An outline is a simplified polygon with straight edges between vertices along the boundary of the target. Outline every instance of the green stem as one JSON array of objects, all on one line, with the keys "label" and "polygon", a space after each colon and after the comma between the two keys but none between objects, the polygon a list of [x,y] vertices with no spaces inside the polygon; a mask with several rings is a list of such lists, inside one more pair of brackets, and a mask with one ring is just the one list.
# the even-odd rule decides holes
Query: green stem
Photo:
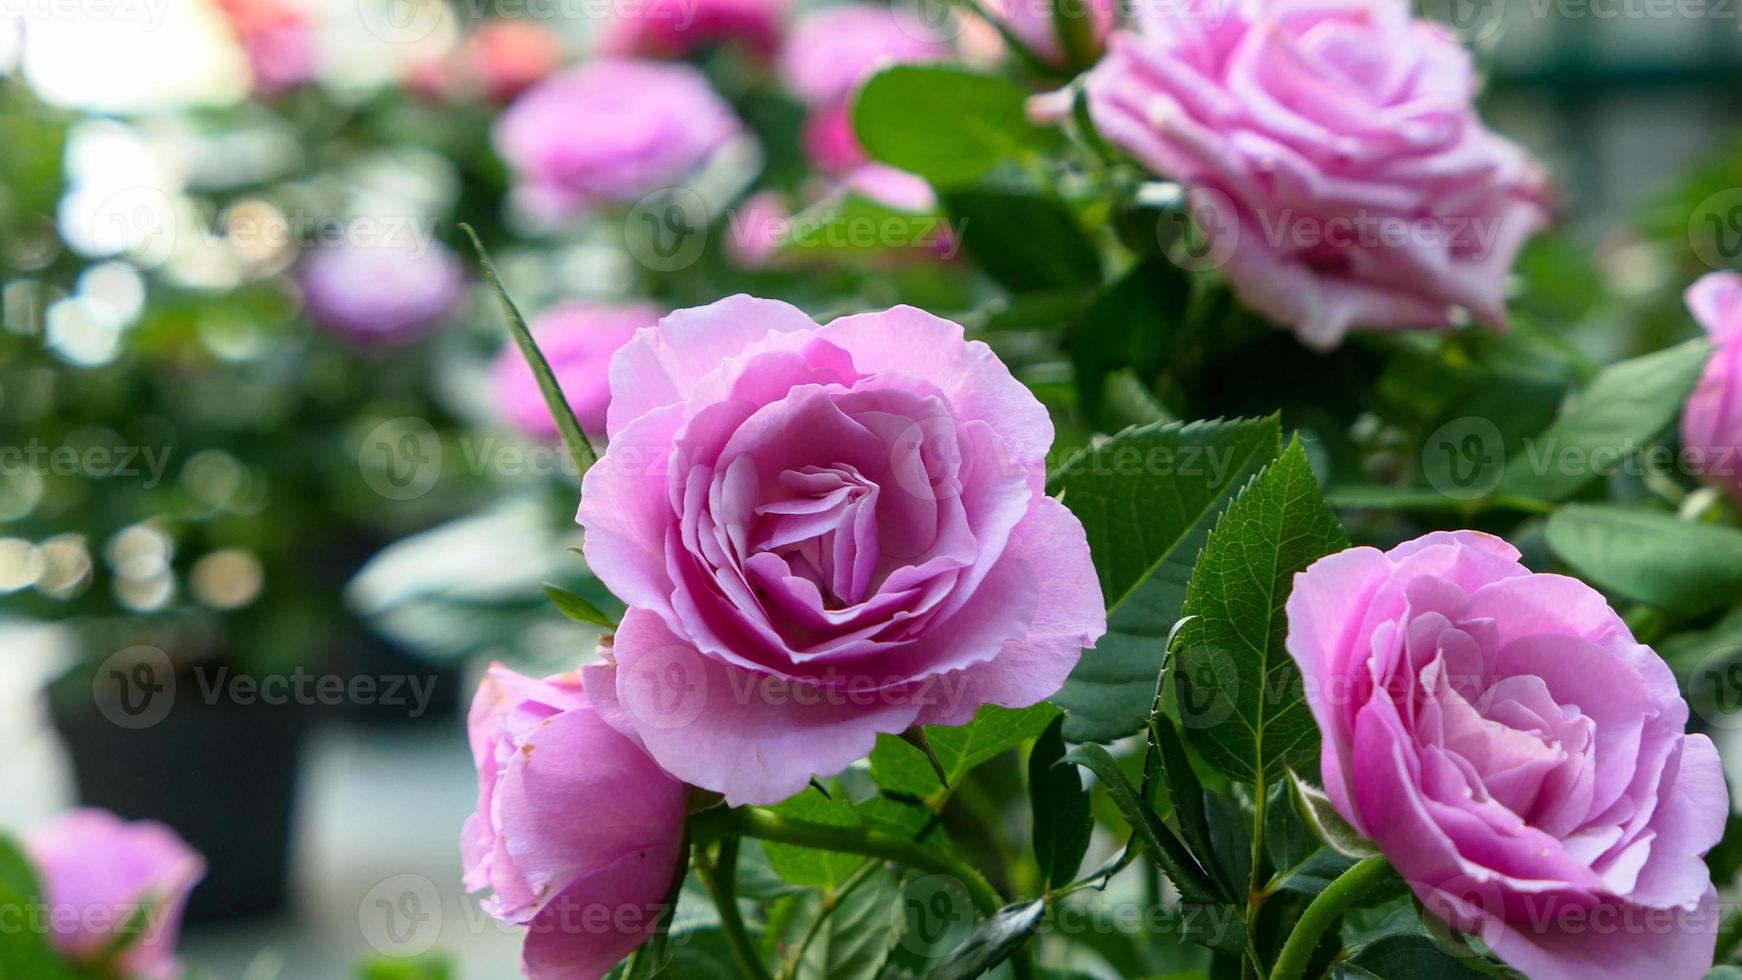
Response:
[{"label": "green stem", "polygon": [[727,939],[742,974],[750,980],[773,980],[747,931],[738,907],[735,893],[737,856],[739,843],[738,837],[728,836],[721,840],[717,862],[711,862],[698,846],[695,863],[698,875],[712,897],[720,915],[722,931]]},{"label": "green stem", "polygon": [[[1268,794],[1264,773],[1260,772],[1254,786],[1255,803],[1254,807],[1248,890],[1244,920],[1248,937],[1256,935],[1258,915],[1264,896],[1259,887],[1264,856],[1263,845]],[[1246,952],[1246,963],[1242,968],[1242,975],[1249,973],[1256,980],[1261,980],[1264,975],[1263,965],[1255,947],[1249,939]]]},{"label": "green stem", "polygon": [[881,862],[869,861],[836,888],[823,897],[821,908],[780,972],[781,980],[796,980],[801,966],[809,949],[825,924],[852,892],[883,867]]},{"label": "green stem", "polygon": [[914,869],[955,878],[965,886],[978,912],[986,918],[994,914],[1004,905],[1001,895],[976,870],[957,859],[903,837],[865,828],[829,826],[790,819],[766,810],[751,808],[729,809],[719,808],[691,816],[690,830],[698,841],[735,837],[746,837],[804,847],[862,855],[891,861]]},{"label": "green stem", "polygon": [[1296,923],[1276,961],[1269,980],[1301,980],[1307,965],[1321,937],[1353,903],[1381,881],[1389,871],[1389,865],[1383,857],[1372,857],[1359,862],[1337,878],[1309,904]]}]

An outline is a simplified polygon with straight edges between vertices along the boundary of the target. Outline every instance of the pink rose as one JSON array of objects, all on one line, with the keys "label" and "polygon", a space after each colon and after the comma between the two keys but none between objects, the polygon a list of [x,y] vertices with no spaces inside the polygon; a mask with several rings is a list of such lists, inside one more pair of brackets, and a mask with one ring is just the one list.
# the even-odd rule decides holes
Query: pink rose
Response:
[{"label": "pink rose", "polygon": [[[1506,325],[1504,283],[1518,249],[1548,218],[1540,170],[1518,147],[1488,130],[1472,109],[1477,82],[1468,54],[1438,25],[1412,20],[1404,0],[1253,0],[1186,0],[1142,9],[1137,30],[1115,32],[1108,53],[1086,77],[1090,112],[1102,135],[1159,175],[1187,185],[1189,210],[1211,238],[1206,265],[1222,265],[1242,301],[1321,348],[1333,346],[1351,329],[1436,328],[1458,323],[1463,311],[1502,330]],[[1037,115],[1055,118],[1069,115],[1069,94],[1061,93],[1036,103]]]},{"label": "pink rose", "polygon": [[910,307],[843,317],[821,326],[788,304],[739,296],[671,314],[627,343],[611,365],[610,449],[586,476],[580,513],[587,559],[601,580],[631,606],[615,639],[615,665],[588,667],[588,690],[600,709],[681,780],[723,793],[731,804],[772,804],[868,755],[877,736],[922,724],[961,725],[983,704],[1029,706],[1057,692],[1081,653],[1106,630],[1101,594],[1081,524],[1044,490],[1045,457],[1054,436],[1048,413],[982,342],[966,342],[959,325]]},{"label": "pink rose", "polygon": [[115,931],[133,924],[140,929],[138,936],[115,960],[123,976],[167,980],[183,974],[175,951],[181,920],[189,894],[206,873],[203,858],[166,826],[150,821],[127,823],[108,811],[88,808],[72,810],[24,835],[23,846],[39,878],[55,948],[75,963],[87,963],[114,946]]},{"label": "pink rose", "polygon": [[604,29],[600,47],[607,54],[680,59],[700,50],[729,42],[742,42],[752,53],[764,59],[772,59],[778,49],[786,5],[785,0],[654,0],[626,9]]},{"label": "pink rose", "polygon": [[464,297],[466,276],[459,259],[438,242],[417,243],[390,237],[368,244],[347,240],[313,249],[303,257],[298,274],[308,312],[315,321],[351,343],[366,347],[392,346],[413,342],[437,327]]},{"label": "pink rose", "polygon": [[510,106],[497,125],[494,138],[498,151],[517,176],[519,194],[530,209],[572,214],[595,202],[630,204],[653,191],[676,185],[691,177],[742,131],[739,121],[697,68],[684,64],[605,57],[552,76],[532,87]]},{"label": "pink rose", "polygon": [[608,726],[590,704],[577,673],[536,681],[494,664],[477,693],[468,720],[471,747],[480,782],[478,811],[467,819],[463,833],[464,886],[468,891],[493,890],[484,910],[503,922],[529,926],[522,963],[531,980],[596,980],[652,935],[680,861],[687,791],[628,740]]},{"label": "pink rose", "polygon": [[1698,322],[1706,329],[1717,347],[1684,411],[1681,438],[1686,449],[1699,455],[1705,477],[1742,503],[1742,277],[1734,273],[1711,273],[1694,284],[1686,293],[1686,302]]},{"label": "pink rose", "polygon": [[[637,330],[655,324],[662,312],[651,303],[634,302],[616,306],[576,303],[557,306],[534,318],[530,327],[584,433],[603,435],[609,398],[608,369],[612,356]],[[559,431],[533,375],[517,345],[511,342],[503,349],[495,368],[496,399],[509,423],[533,438],[554,439]]]},{"label": "pink rose", "polygon": [[1535,980],[1679,980],[1703,977],[1712,961],[1718,919],[1716,895],[1702,856],[1721,836],[1730,805],[1718,756],[1708,737],[1683,733],[1690,712],[1668,667],[1650,648],[1640,645],[1598,592],[1573,578],[1528,572],[1511,545],[1483,533],[1434,533],[1385,552],[1359,547],[1323,559],[1298,576],[1288,604],[1288,648],[1304,675],[1307,699],[1323,734],[1321,766],[1326,792],[1340,814],[1375,843],[1427,907],[1463,930],[1477,934],[1497,955]]},{"label": "pink rose", "polygon": [[805,15],[796,22],[782,54],[781,74],[791,92],[811,109],[803,134],[804,148],[818,169],[837,175],[867,160],[851,128],[851,101],[860,86],[879,69],[889,64],[946,59],[951,56],[951,48],[916,20],[904,19],[889,7],[856,4],[825,8]]}]

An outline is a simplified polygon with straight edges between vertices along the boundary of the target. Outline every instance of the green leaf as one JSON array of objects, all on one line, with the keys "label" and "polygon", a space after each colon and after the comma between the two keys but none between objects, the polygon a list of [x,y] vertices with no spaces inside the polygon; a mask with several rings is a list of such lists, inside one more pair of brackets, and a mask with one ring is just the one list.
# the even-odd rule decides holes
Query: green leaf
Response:
[{"label": "green leaf", "polygon": [[1001,963],[1032,937],[1044,916],[1046,905],[1044,901],[1038,901],[1008,906],[976,928],[966,941],[952,952],[929,974],[930,980],[966,980],[983,975]]},{"label": "green leaf", "polygon": [[1187,902],[1197,904],[1222,904],[1228,900],[1221,887],[1204,871],[1204,861],[1193,855],[1182,841],[1155,813],[1133,788],[1116,762],[1102,745],[1088,743],[1077,747],[1065,756],[1065,760],[1085,767],[1095,774],[1134,831],[1138,840],[1158,867],[1178,889]]},{"label": "green leaf", "polygon": [[1387,980],[1482,980],[1490,974],[1449,953],[1430,938],[1422,935],[1401,934],[1383,937],[1359,949],[1348,959],[1333,966],[1331,975],[1336,980],[1367,980],[1372,977]]},{"label": "green leaf", "polygon": [[1731,528],[1685,522],[1665,513],[1613,506],[1576,504],[1564,507],[1550,517],[1545,532],[1553,553],[1584,577],[1609,593],[1679,613],[1697,615],[1731,604],[1742,594],[1742,532]]},{"label": "green leaf", "polygon": [[827,917],[808,947],[800,964],[799,977],[811,980],[875,980],[882,972],[898,940],[904,921],[900,883],[891,872],[879,869],[852,883],[844,893],[833,897],[834,906],[823,906]]},{"label": "green leaf", "polygon": [[1309,828],[1335,852],[1356,860],[1380,855],[1376,846],[1362,835],[1341,816],[1323,790],[1309,783],[1290,770],[1290,788],[1297,811]]},{"label": "green leaf", "polygon": [[1112,376],[1123,370],[1130,370],[1139,384],[1153,380],[1166,363],[1170,340],[1186,317],[1191,295],[1190,282],[1183,270],[1157,255],[1141,260],[1116,281],[1098,289],[1070,337],[1071,356],[1083,412],[1096,423],[1104,422],[1110,408],[1105,404]]},{"label": "green leaf", "polygon": [[1061,765],[1065,752],[1062,730],[1063,715],[1054,718],[1037,741],[1028,761],[1029,792],[1033,819],[1032,840],[1036,858],[1043,877],[1049,887],[1058,888],[1074,880],[1089,845],[1093,829],[1089,796],[1074,765]]},{"label": "green leaf", "polygon": [[872,77],[860,91],[853,110],[854,130],[868,154],[881,162],[920,175],[939,187],[956,187],[976,182],[1000,162],[1027,151],[1053,145],[1058,135],[1031,122],[1024,107],[1029,93],[1014,83],[952,64],[889,66]]},{"label": "green leaf", "polygon": [[1319,558],[1348,547],[1348,539],[1321,494],[1299,439],[1247,487],[1222,515],[1194,570],[1184,610],[1191,619],[1181,630],[1178,655],[1179,709],[1184,727],[1209,764],[1231,779],[1265,784],[1317,747],[1318,729],[1305,702],[1300,674],[1283,646],[1287,627],[1283,609],[1297,574]]},{"label": "green leaf", "polygon": [[[764,842],[763,847],[771,866],[780,877],[791,884],[807,887],[837,888],[868,860],[861,856],[768,842]],[[842,793],[827,797],[812,788],[772,808],[773,812],[785,817],[834,827],[860,827],[863,821]]]},{"label": "green leaf", "polygon": [[1544,433],[1527,442],[1523,453],[1509,459],[1500,482],[1500,494],[1549,501],[1565,500],[1597,476],[1604,465],[1618,464],[1627,454],[1644,448],[1675,421],[1710,355],[1710,344],[1698,340],[1605,367]]},{"label": "green leaf", "polygon": [[1071,741],[1107,741],[1143,730],[1151,711],[1166,638],[1181,615],[1193,566],[1215,520],[1242,485],[1280,452],[1280,427],[1276,418],[1163,424],[1132,428],[1068,458],[1050,478],[1048,486],[1083,523],[1108,608],[1108,634],[1084,656],[1055,700],[1069,712],[1064,736]]},{"label": "green leaf", "polygon": [[964,249],[991,278],[1014,293],[1071,288],[1086,289],[1100,283],[1101,266],[1098,252],[1073,213],[1057,202],[1029,193],[1002,190],[976,189],[950,192],[943,197]]},{"label": "green leaf", "polygon": [[[46,930],[19,927],[0,929],[0,980],[62,980],[71,972],[55,950]],[[31,862],[19,846],[10,838],[0,833],[0,923],[26,923],[39,920],[40,906],[45,899]]]},{"label": "green leaf", "polygon": [[[1005,751],[1041,734],[1058,713],[1058,708],[1045,702],[1021,710],[991,705],[983,706],[969,724],[957,727],[925,726],[924,735],[952,787],[969,771]],[[870,759],[872,777],[883,790],[924,798],[943,789],[931,762],[920,749],[896,736],[880,734]]]},{"label": "green leaf", "polygon": [[562,390],[560,384],[518,309],[506,292],[476,232],[470,225],[461,223],[459,227],[471,240],[487,283],[498,299],[511,333],[532,371],[548,409],[556,423],[579,474],[584,475],[597,458]]},{"label": "green leaf", "polygon": [[[1173,721],[1164,715],[1157,714],[1150,720],[1149,741],[1156,754],[1157,774],[1165,786],[1172,805],[1175,821],[1187,846],[1194,854],[1205,855],[1213,853],[1211,843],[1212,838],[1207,812],[1205,794]],[[1245,883],[1223,878],[1231,894]]]},{"label": "green leaf", "polygon": [[546,583],[544,587],[546,594],[554,605],[566,616],[575,621],[612,630],[617,629],[618,623],[607,614],[575,592],[554,584]]}]

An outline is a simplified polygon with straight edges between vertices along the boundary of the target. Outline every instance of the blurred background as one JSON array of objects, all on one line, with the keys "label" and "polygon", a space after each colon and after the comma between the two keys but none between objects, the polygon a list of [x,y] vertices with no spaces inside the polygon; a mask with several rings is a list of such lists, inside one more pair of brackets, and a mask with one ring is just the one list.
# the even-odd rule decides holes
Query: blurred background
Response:
[{"label": "blurred background", "polygon": [[[504,412],[497,392],[503,321],[454,225],[476,224],[525,310],[646,295],[671,308],[746,290],[816,306],[818,296],[972,311],[981,294],[964,268],[849,257],[819,269],[753,262],[716,239],[702,256],[677,263],[639,237],[646,213],[552,226],[516,197],[490,135],[494,119],[528,86],[603,47],[694,59],[755,132],[756,147],[722,154],[700,188],[711,204],[763,189],[797,202],[815,199],[818,177],[799,162],[805,107],[776,82],[779,37],[662,50],[624,34],[651,0],[8,0],[0,4],[0,738],[0,830],[26,827],[79,801],[169,821],[207,855],[212,871],[193,899],[185,957],[210,977],[346,977],[359,956],[447,950],[463,978],[515,976],[519,937],[485,918],[460,889],[457,836],[477,794],[462,714],[479,669],[493,658],[549,673],[590,657],[594,634],[552,610],[542,589],[550,581],[606,601],[571,554],[577,482],[552,434]],[[1430,0],[1424,10],[1470,40],[1490,76],[1484,110],[1493,127],[1529,146],[1558,178],[1565,222],[1525,257],[1533,302],[1522,314],[1599,357],[1645,349],[1688,330],[1676,293],[1712,260],[1700,250],[1742,238],[1742,98],[1742,7],[1722,0]],[[972,33],[936,8],[907,18],[968,50]]]}]

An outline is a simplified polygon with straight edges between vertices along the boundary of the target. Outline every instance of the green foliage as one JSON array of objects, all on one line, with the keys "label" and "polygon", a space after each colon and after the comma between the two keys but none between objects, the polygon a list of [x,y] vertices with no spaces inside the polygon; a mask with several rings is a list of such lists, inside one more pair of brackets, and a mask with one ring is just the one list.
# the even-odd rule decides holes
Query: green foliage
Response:
[{"label": "green foliage", "polygon": [[619,625],[614,619],[577,593],[557,585],[547,583],[544,588],[547,595],[553,604],[568,618],[581,623],[613,630]]},{"label": "green foliage", "polygon": [[1178,638],[1178,694],[1182,724],[1209,764],[1231,779],[1264,784],[1280,775],[1294,760],[1306,758],[1317,746],[1318,730],[1305,702],[1300,675],[1284,647],[1287,624],[1283,611],[1296,574],[1321,557],[1347,547],[1348,540],[1322,496],[1299,440],[1245,488],[1219,520],[1193,573],[1184,611],[1188,619]]},{"label": "green foliage", "polygon": [[11,838],[0,835],[0,920],[12,924],[10,928],[0,929],[0,980],[71,980],[70,971],[54,949],[46,923],[42,917],[44,898],[34,870],[25,854]]},{"label": "green foliage", "polygon": [[949,192],[943,198],[965,250],[990,277],[1014,293],[1070,289],[1080,290],[1094,287],[1101,279],[1100,256],[1073,213],[1059,202],[1022,191],[976,188]]},{"label": "green foliage", "polygon": [[1083,523],[1108,609],[1108,633],[1081,661],[1055,700],[1069,712],[1065,736],[1072,741],[1108,740],[1141,731],[1153,706],[1156,679],[1165,653],[1162,645],[1182,612],[1194,565],[1218,515],[1250,477],[1277,456],[1281,446],[1278,420],[1268,419],[1159,424],[1130,429],[1068,458],[1050,478],[1048,486]]},{"label": "green foliage", "polygon": [[356,973],[358,980],[454,980],[455,976],[450,958],[446,954],[437,953],[411,959],[380,957],[366,961],[358,965]]},{"label": "green foliage", "polygon": [[1684,614],[1697,615],[1731,604],[1742,594],[1742,530],[1718,526],[1693,524],[1664,513],[1620,506],[1575,504],[1563,507],[1550,517],[1546,529],[1548,543],[1558,557],[1591,582],[1614,595]]},{"label": "green foliage", "polygon": [[1042,876],[1049,888],[1063,887],[1073,881],[1089,846],[1093,828],[1089,796],[1075,767],[1064,764],[1063,715],[1053,719],[1036,743],[1028,762],[1028,782],[1033,822],[1032,839],[1034,852]]},{"label": "green foliage", "polygon": [[[1059,712],[1052,704],[1042,703],[1022,710],[984,705],[968,725],[952,727],[925,726],[925,737],[952,787],[970,771],[1007,750],[1041,734]],[[921,749],[895,736],[880,735],[870,758],[872,778],[886,791],[924,799],[943,790],[937,773]]]},{"label": "green foliage", "polygon": [[1090,770],[1098,779],[1129,824],[1143,848],[1190,904],[1222,904],[1229,900],[1227,893],[1206,871],[1199,855],[1194,855],[1130,784],[1114,759],[1102,745],[1088,742],[1072,750],[1064,759]]},{"label": "green foliage", "polygon": [[1648,445],[1674,421],[1693,388],[1710,353],[1710,346],[1701,339],[1608,366],[1602,370],[1546,430],[1529,442],[1524,453],[1509,458],[1498,488],[1504,494],[1549,502],[1569,498],[1594,479],[1605,466],[1613,466]]},{"label": "green foliage", "polygon": [[1014,951],[1031,938],[1044,916],[1047,906],[1043,900],[1008,906],[979,927],[929,974],[930,980],[970,980],[983,975],[1007,959]]},{"label": "green foliage", "polygon": [[940,187],[959,187],[979,180],[1001,162],[1057,143],[1056,132],[1032,124],[1024,108],[1029,93],[1011,82],[955,65],[907,65],[889,66],[872,77],[859,92],[853,112],[854,127],[862,145],[874,159],[921,176]]}]

